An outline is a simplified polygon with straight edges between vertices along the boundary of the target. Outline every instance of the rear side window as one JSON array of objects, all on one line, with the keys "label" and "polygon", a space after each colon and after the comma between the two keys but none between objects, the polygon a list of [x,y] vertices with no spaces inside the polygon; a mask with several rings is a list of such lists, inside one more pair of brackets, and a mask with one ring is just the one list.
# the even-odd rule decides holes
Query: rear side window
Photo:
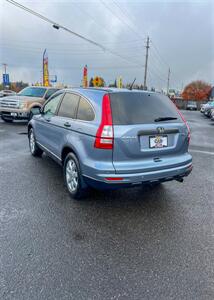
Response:
[{"label": "rear side window", "polygon": [[136,92],[120,92],[116,93],[112,93],[110,94],[113,122],[116,125],[128,125],[135,124],[154,123],[156,119],[166,117],[170,117],[177,118],[177,120],[165,121],[166,122],[182,122],[182,121],[174,105],[169,98],[163,95],[159,94]]},{"label": "rear side window", "polygon": [[79,102],[79,98],[80,98],[78,95],[69,93],[66,93],[63,99],[58,112],[58,116],[60,116],[75,119],[76,117],[77,107]]},{"label": "rear side window", "polygon": [[58,89],[48,89],[48,90],[45,95],[45,99],[49,99],[51,95],[52,96],[57,90],[58,92]]},{"label": "rear side window", "polygon": [[90,121],[94,120],[95,116],[92,106],[90,105],[88,101],[81,97],[80,100],[78,108],[77,117],[77,119],[81,120]]}]

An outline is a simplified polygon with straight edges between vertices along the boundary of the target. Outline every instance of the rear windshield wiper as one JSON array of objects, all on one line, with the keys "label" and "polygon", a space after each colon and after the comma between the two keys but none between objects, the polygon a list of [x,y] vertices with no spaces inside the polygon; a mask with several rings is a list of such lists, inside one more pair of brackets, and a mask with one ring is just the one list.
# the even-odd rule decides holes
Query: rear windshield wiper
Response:
[{"label": "rear windshield wiper", "polygon": [[157,118],[153,121],[158,122],[171,120],[175,120],[178,118],[174,117],[160,117],[158,118]]}]

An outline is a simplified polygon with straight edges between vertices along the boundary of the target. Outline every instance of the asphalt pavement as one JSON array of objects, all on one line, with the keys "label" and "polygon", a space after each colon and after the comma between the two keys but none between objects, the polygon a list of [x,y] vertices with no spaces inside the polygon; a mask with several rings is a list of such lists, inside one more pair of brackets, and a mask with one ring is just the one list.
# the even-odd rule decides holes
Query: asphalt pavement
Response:
[{"label": "asphalt pavement", "polygon": [[207,119],[199,112],[183,112],[190,126],[192,134],[190,150],[193,156],[194,169],[191,175],[185,179],[183,183],[173,182],[164,183],[161,187],[153,189],[138,188],[104,192],[91,191],[84,201],[71,201],[63,184],[62,171],[58,165],[45,155],[41,158],[33,158],[29,152],[25,123],[6,124],[0,121],[0,299],[48,299],[52,300],[57,299],[94,299],[123,299],[136,300],[146,299],[157,300],[175,299],[214,300],[214,123]]}]

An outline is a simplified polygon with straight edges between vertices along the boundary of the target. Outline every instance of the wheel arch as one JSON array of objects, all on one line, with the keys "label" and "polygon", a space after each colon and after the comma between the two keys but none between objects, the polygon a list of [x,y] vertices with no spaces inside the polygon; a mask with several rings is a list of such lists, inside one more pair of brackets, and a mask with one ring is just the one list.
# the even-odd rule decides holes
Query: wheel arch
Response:
[{"label": "wheel arch", "polygon": [[77,158],[79,161],[79,158],[76,151],[72,146],[68,145],[67,145],[62,149],[61,156],[61,161],[63,166],[66,157],[70,152],[74,154]]},{"label": "wheel arch", "polygon": [[36,102],[32,103],[29,107],[29,111],[30,110],[33,108],[41,108],[42,106],[42,104],[38,102]]},{"label": "wheel arch", "polygon": [[30,131],[33,127],[31,123],[29,123],[28,126],[28,135],[29,137],[29,133]]}]

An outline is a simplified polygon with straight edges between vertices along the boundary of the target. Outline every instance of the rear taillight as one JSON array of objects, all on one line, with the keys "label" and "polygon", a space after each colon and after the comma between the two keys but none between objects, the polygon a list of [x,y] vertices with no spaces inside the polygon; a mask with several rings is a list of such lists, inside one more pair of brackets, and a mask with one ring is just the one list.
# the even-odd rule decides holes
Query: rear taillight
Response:
[{"label": "rear taillight", "polygon": [[123,178],[121,177],[106,177],[105,179],[108,181],[123,181]]},{"label": "rear taillight", "polygon": [[188,143],[190,143],[191,134],[190,133],[190,128],[186,120],[180,111],[177,107],[175,104],[175,106],[177,111],[185,124],[187,128],[188,132]]},{"label": "rear taillight", "polygon": [[94,146],[95,148],[104,149],[113,149],[113,145],[114,137],[113,129],[112,114],[111,110],[110,99],[108,94],[106,94],[103,96],[102,105],[102,114],[101,123],[97,131]]}]

